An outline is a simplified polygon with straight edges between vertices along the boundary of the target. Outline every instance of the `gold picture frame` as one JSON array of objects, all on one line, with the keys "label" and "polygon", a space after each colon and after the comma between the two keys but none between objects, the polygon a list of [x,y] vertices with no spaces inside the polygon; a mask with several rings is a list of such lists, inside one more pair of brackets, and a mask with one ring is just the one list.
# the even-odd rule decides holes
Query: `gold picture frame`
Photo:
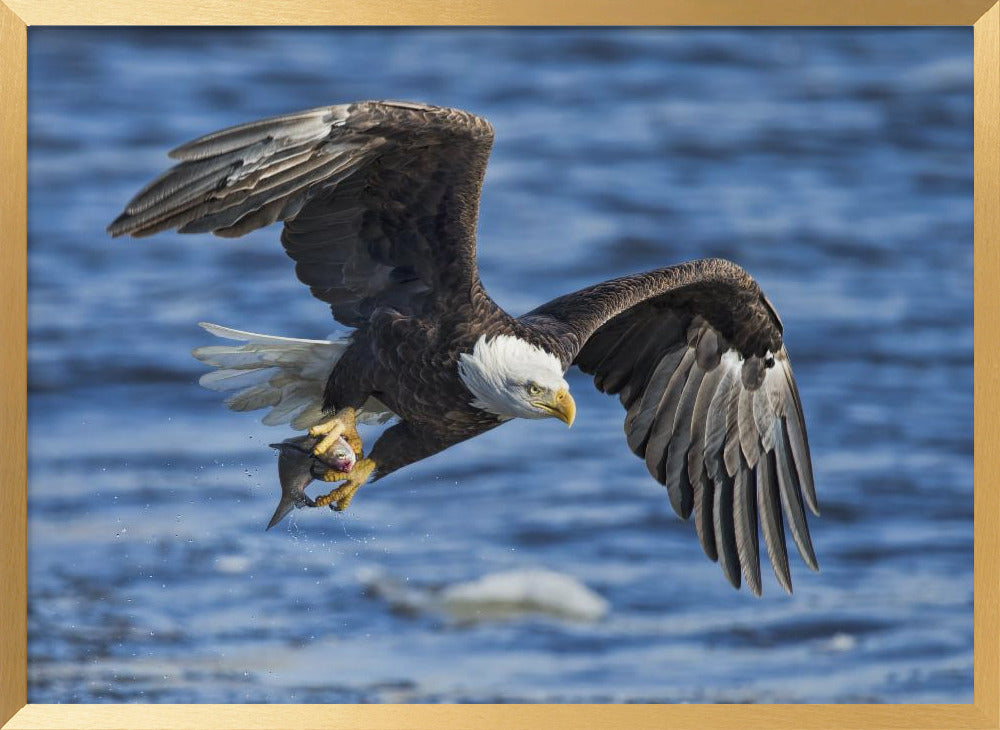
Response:
[{"label": "gold picture frame", "polygon": [[[1000,4],[992,0],[831,0],[824,2],[701,0],[649,0],[623,5],[600,0],[578,0],[572,4],[495,0],[343,3],[324,0],[206,0],[188,1],[97,0],[88,4],[64,0],[0,0],[0,156],[0,384],[0,587],[0,724],[4,728],[107,728],[366,727],[588,728],[717,727],[762,728],[1000,728],[1000,492],[993,481],[1000,477],[1000,419],[995,408],[1000,399],[1000,301],[996,283],[1000,278]],[[27,25],[221,25],[251,25],[974,25],[975,176],[974,180],[975,432],[975,559],[974,704],[892,705],[437,705],[26,705],[26,311]]]}]

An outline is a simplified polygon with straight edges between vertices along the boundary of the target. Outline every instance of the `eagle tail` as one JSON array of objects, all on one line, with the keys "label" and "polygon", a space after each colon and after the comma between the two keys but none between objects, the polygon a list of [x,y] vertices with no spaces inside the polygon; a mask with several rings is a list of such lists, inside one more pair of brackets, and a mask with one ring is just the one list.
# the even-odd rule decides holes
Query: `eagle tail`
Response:
[{"label": "eagle tail", "polygon": [[[203,375],[199,381],[202,386],[217,391],[235,391],[225,399],[225,404],[235,412],[270,408],[262,420],[265,425],[291,424],[294,429],[307,429],[323,420],[323,397],[326,384],[333,367],[350,344],[347,338],[320,340],[299,339],[253,333],[204,322],[199,325],[211,334],[241,344],[198,347],[191,352],[196,359],[217,369]],[[382,423],[393,415],[384,406],[371,398],[362,409],[359,419],[362,423]]]}]

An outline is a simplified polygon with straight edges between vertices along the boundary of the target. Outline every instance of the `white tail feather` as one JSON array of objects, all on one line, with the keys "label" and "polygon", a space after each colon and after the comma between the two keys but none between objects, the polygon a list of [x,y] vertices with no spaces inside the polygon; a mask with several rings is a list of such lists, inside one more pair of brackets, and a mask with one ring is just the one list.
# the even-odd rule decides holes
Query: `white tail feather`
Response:
[{"label": "white tail feather", "polygon": [[[347,339],[321,340],[298,339],[247,332],[203,322],[199,325],[215,336],[244,343],[239,345],[222,345],[199,347],[192,351],[193,356],[202,362],[218,369],[201,376],[199,383],[205,387],[217,391],[236,391],[224,401],[231,410],[244,411],[271,408],[262,421],[267,425],[290,423],[295,429],[307,429],[324,419],[322,405],[325,386],[333,367],[350,344]],[[358,420],[367,424],[384,423],[394,416],[380,401],[370,398],[358,413]]]}]

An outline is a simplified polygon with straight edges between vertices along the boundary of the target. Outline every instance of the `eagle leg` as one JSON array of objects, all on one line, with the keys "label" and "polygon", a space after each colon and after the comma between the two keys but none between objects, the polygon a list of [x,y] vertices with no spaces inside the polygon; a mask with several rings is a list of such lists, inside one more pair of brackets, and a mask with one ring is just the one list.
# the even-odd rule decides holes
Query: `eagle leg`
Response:
[{"label": "eagle leg", "polygon": [[343,511],[348,507],[358,489],[369,479],[376,466],[375,462],[368,458],[362,458],[357,461],[349,474],[330,470],[321,477],[324,481],[340,481],[346,477],[346,481],[328,494],[315,498],[315,506],[320,507],[328,505],[335,511]]},{"label": "eagle leg", "polygon": [[362,453],[362,442],[356,428],[356,413],[354,408],[348,407],[340,410],[330,419],[311,428],[309,432],[312,437],[322,437],[313,449],[314,455],[321,456],[336,443],[339,438],[343,437],[359,457]]}]

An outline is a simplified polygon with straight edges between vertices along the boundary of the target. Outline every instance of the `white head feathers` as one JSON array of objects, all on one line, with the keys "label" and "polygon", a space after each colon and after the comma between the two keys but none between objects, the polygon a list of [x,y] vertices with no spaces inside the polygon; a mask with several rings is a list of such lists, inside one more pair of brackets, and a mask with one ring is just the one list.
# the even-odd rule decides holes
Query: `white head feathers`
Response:
[{"label": "white head feathers", "polygon": [[532,386],[553,392],[568,388],[561,363],[557,357],[526,341],[510,335],[498,335],[488,340],[485,335],[477,341],[471,354],[462,354],[458,366],[460,378],[474,396],[473,406],[504,418],[542,418],[552,415],[540,411],[530,403]]}]

